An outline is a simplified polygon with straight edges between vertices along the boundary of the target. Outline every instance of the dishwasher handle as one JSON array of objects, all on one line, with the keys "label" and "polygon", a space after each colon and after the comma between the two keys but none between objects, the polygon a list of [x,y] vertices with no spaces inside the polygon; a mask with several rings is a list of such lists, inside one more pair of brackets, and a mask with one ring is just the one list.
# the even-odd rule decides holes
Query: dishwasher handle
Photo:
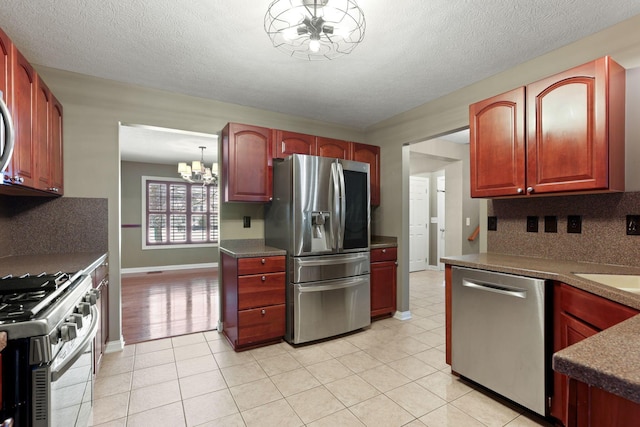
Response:
[{"label": "dishwasher handle", "polygon": [[527,295],[527,291],[525,289],[513,288],[507,287],[503,285],[499,285],[491,283],[483,282],[476,282],[465,279],[462,280],[462,286],[475,289],[482,291],[492,292],[514,297],[526,299]]}]

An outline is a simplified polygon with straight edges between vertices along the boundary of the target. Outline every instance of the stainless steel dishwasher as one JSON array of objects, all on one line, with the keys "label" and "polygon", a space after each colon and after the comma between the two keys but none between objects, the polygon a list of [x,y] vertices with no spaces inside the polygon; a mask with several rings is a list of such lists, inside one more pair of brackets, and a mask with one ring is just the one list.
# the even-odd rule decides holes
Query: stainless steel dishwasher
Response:
[{"label": "stainless steel dishwasher", "polygon": [[547,293],[547,281],[533,278],[454,266],[452,270],[452,370],[465,377],[543,416],[548,414],[548,399],[550,388],[551,333],[547,334],[551,319],[550,291]]}]

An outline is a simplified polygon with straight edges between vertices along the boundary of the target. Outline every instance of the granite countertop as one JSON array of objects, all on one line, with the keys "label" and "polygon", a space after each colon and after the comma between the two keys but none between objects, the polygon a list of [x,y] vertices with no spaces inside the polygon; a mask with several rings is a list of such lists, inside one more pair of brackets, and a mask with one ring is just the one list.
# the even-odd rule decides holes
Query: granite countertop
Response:
[{"label": "granite countertop", "polygon": [[397,238],[388,236],[381,236],[371,235],[370,249],[377,249],[391,247],[397,247]]},{"label": "granite countertop", "polygon": [[[558,372],[640,404],[640,314],[553,354],[553,368]],[[559,281],[575,287],[640,310],[640,294],[628,292],[576,276],[575,273],[625,274],[640,275],[640,268],[603,264],[578,262],[485,253],[455,257],[445,257],[441,260],[447,264],[522,275]]]},{"label": "granite countertop", "polygon": [[221,241],[219,247],[220,251],[235,258],[259,257],[270,256],[286,256],[286,250],[280,249],[265,245],[264,239],[238,239],[236,240],[225,240]]},{"label": "granite countertop", "polygon": [[0,258],[0,278],[9,275],[19,276],[26,273],[33,274],[37,274],[42,272],[51,273],[56,273],[59,271],[70,273],[76,273],[82,271],[90,272],[102,263],[107,257],[107,253],[86,253],[81,253],[42,254],[34,255],[9,256]]}]

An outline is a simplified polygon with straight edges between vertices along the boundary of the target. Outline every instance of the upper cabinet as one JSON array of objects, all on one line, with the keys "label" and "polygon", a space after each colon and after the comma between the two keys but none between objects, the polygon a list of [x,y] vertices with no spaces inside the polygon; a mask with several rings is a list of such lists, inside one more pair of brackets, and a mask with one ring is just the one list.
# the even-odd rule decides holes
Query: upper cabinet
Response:
[{"label": "upper cabinet", "polygon": [[370,202],[372,206],[380,206],[380,147],[365,144],[353,143],[353,153],[352,160],[368,163],[370,164],[370,190],[371,200]]},{"label": "upper cabinet", "polygon": [[272,134],[270,129],[261,127],[234,123],[228,123],[222,131],[222,176],[223,202],[270,202],[272,191],[271,187],[272,173]]},{"label": "upper cabinet", "polygon": [[625,70],[607,56],[528,85],[471,105],[470,118],[471,197],[498,197],[550,193],[624,191],[624,128],[625,106]]},{"label": "upper cabinet", "polygon": [[272,198],[272,159],[283,158],[293,154],[313,155],[365,162],[370,164],[371,205],[376,206],[380,205],[380,147],[287,131],[234,123],[228,123],[222,131],[222,151],[221,174],[222,202],[268,202]]},{"label": "upper cabinet", "polygon": [[273,155],[274,158],[284,158],[292,154],[297,154],[316,155],[316,137],[312,135],[303,134],[280,130],[273,130],[273,142],[274,140]]},{"label": "upper cabinet", "polygon": [[353,144],[347,141],[333,139],[329,138],[321,137],[317,137],[317,155],[323,157],[346,159],[352,159],[351,149]]},{"label": "upper cabinet", "polygon": [[11,115],[15,134],[13,155],[4,172],[0,186],[0,194],[45,196],[50,195],[62,195],[63,166],[62,161],[62,107],[32,66],[21,53],[4,32],[0,31],[0,89],[3,93],[3,98]]}]

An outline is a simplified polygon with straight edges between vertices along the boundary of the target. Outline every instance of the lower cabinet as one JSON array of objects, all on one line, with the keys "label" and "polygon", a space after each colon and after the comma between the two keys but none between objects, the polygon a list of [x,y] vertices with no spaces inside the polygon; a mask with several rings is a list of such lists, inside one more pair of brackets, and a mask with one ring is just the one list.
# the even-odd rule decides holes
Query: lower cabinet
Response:
[{"label": "lower cabinet", "polygon": [[92,280],[94,289],[100,290],[100,297],[97,303],[99,307],[100,317],[100,321],[94,343],[94,371],[97,375],[100,367],[102,357],[105,352],[107,343],[109,339],[109,287],[108,264],[108,258],[92,272]]},{"label": "lower cabinet", "polygon": [[281,340],[285,333],[285,256],[235,258],[221,251],[220,257],[222,276],[221,288],[223,333],[234,349],[239,350],[255,347],[267,343]]},{"label": "lower cabinet", "polygon": [[[554,390],[550,414],[566,426],[591,426],[595,427],[618,426],[636,426],[640,416],[640,405],[618,396],[569,378],[565,375],[554,372]],[[554,352],[558,351],[638,314],[638,311],[631,308],[562,283],[554,283]]]},{"label": "lower cabinet", "polygon": [[371,264],[370,273],[371,301],[371,317],[374,318],[384,316],[393,315],[396,310],[396,297],[397,281],[396,277],[397,269],[397,247],[386,248],[372,249],[370,253]]}]

